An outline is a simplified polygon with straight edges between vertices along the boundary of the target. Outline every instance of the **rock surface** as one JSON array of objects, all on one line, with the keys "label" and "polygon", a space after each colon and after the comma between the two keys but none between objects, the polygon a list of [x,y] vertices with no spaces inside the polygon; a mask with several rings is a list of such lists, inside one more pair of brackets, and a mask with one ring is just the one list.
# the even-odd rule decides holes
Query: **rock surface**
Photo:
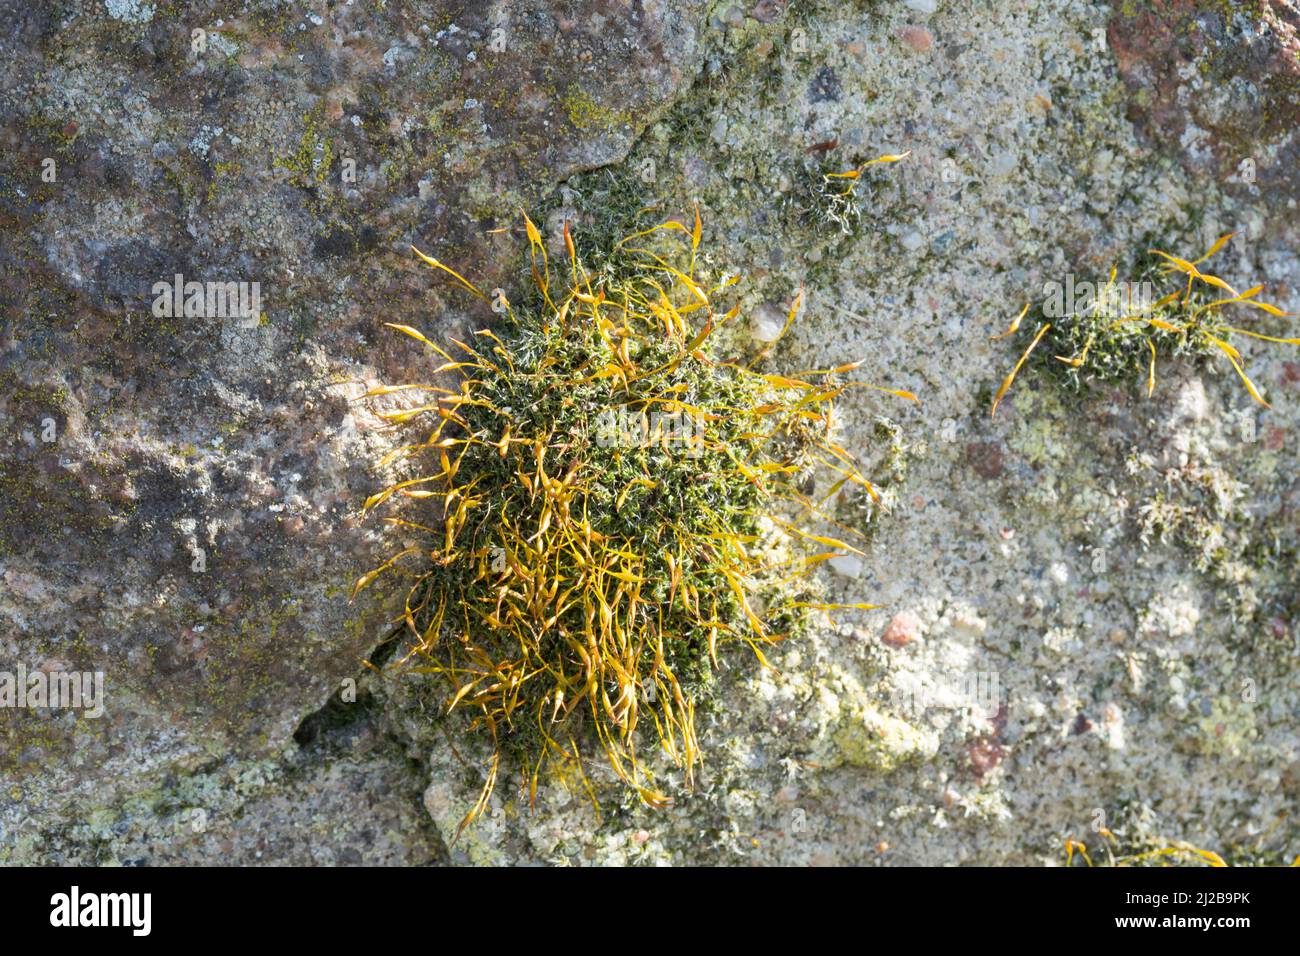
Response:
[{"label": "rock surface", "polygon": [[[1272,409],[1251,404],[1229,368],[1170,362],[1151,400],[1136,386],[1069,395],[1044,376],[1024,376],[991,421],[990,395],[1017,355],[995,336],[1047,280],[1096,275],[1154,240],[1197,255],[1224,231],[1240,233],[1214,263],[1238,288],[1264,281],[1270,302],[1300,313],[1295,3],[1117,3],[1113,12],[1074,0],[997,1],[975,24],[957,2],[733,3],[640,0],[326,5],[109,3],[0,4],[0,265],[0,661],[105,671],[108,713],[98,721],[55,712],[0,710],[0,862],[93,862],[1056,863],[1066,839],[1185,840],[1245,863],[1300,855],[1300,737],[1297,435],[1300,383],[1294,351],[1260,342],[1242,350]],[[771,672],[735,660],[700,731],[707,761],[700,785],[657,814],[620,792],[592,754],[598,812],[573,781],[553,780],[530,811],[509,778],[483,821],[453,839],[480,786],[485,753],[451,721],[433,722],[419,688],[362,672],[390,608],[346,598],[350,580],[388,546],[356,510],[378,480],[370,465],[395,439],[356,397],[370,384],[415,381],[427,359],[381,326],[391,320],[449,335],[477,317],[411,261],[411,242],[490,285],[508,285],[520,206],[555,235],[565,220],[589,229],[623,206],[682,215],[698,197],[713,263],[745,274],[747,306],[777,315],[803,284],[806,310],[772,358],[791,370],[865,359],[864,378],[921,394],[919,411],[862,393],[844,407],[843,442],[853,450],[879,449],[881,415],[896,425],[899,448],[867,558],[824,583],[835,599],[886,606],[843,616],[774,654]],[[151,286],[174,277],[260,283],[263,311],[254,321],[153,316]],[[906,162],[873,171],[859,221],[827,219],[809,191],[820,170],[911,150]],[[1269,318],[1259,329],[1294,336],[1294,324]]]},{"label": "rock surface", "polygon": [[[105,672],[110,705],[100,721],[64,722],[33,711],[5,711],[0,723],[0,776],[12,782],[27,817],[58,819],[218,761],[267,759],[283,751],[299,724],[349,677],[383,633],[385,608],[347,600],[349,583],[382,552],[355,512],[376,481],[368,465],[394,441],[354,398],[379,379],[400,379],[424,359],[380,324],[455,322],[408,251],[412,242],[463,268],[500,262],[490,234],[573,173],[619,160],[641,130],[699,69],[698,18],[689,4],[588,1],[574,4],[453,2],[314,5],[110,2],[0,4],[0,137],[6,161],[0,173],[0,304],[5,319],[0,337],[0,659]],[[156,316],[154,284],[188,281],[258,284],[261,307],[255,315]]]}]

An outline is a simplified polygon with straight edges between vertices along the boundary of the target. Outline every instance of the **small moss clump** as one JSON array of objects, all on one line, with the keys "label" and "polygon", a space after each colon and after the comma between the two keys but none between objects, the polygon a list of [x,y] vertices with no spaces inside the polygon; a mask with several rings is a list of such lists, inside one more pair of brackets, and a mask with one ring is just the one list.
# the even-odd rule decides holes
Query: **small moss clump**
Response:
[{"label": "small moss clump", "polygon": [[846,171],[824,160],[816,170],[807,174],[801,181],[801,186],[790,201],[806,224],[818,228],[832,228],[842,236],[851,236],[857,233],[862,217],[862,195],[859,188],[868,169],[874,165],[901,162],[909,153],[882,155]]},{"label": "small moss clump", "polygon": [[[844,379],[858,364],[785,376],[762,371],[771,344],[748,361],[714,355],[714,333],[736,321],[740,306],[722,310],[736,277],[708,280],[696,264],[702,226],[697,212],[692,225],[673,220],[623,239],[597,272],[587,272],[566,229],[567,263],[554,270],[539,232],[525,216],[533,283],[526,301],[510,302],[498,291],[491,299],[500,322],[444,349],[408,326],[393,326],[436,352],[452,382],[381,387],[370,395],[424,393],[429,402],[383,414],[394,425],[425,418],[435,422],[428,436],[387,456],[413,465],[417,473],[372,496],[365,511],[406,498],[408,506],[386,520],[427,540],[402,551],[357,581],[357,591],[388,570],[412,575],[402,617],[411,647],[399,664],[439,680],[447,712],[462,711],[495,743],[483,793],[461,827],[484,811],[503,756],[518,767],[531,800],[546,761],[577,762],[581,734],[596,738],[617,775],[653,807],[672,802],[641,755],[648,739],[689,784],[700,757],[694,718],[729,647],[747,647],[758,660],[811,610],[833,608],[814,599],[805,575],[826,559],[859,550],[835,537],[822,508],[848,485],[873,490],[850,453],[835,443],[834,400],[856,383]],[[442,263],[419,254],[485,303],[489,298]]]},{"label": "small moss clump", "polygon": [[1234,234],[1221,236],[1202,257],[1191,262],[1159,250],[1150,250],[1134,284],[1116,285],[1117,270],[1112,268],[1109,279],[1072,296],[1058,284],[1058,293],[1033,309],[1035,321],[1022,333],[1022,322],[1032,309],[1028,303],[1001,338],[1025,334],[1030,326],[1036,329],[1019,361],[1003,381],[992,402],[993,414],[1023,366],[1034,356],[1037,365],[1045,366],[1073,388],[1096,382],[1142,379],[1149,397],[1155,390],[1157,358],[1169,355],[1202,358],[1221,353],[1232,366],[1253,400],[1268,405],[1244,370],[1241,352],[1230,342],[1234,334],[1280,344],[1300,344],[1300,339],[1275,337],[1231,324],[1227,310],[1244,305],[1281,318],[1289,314],[1256,298],[1264,288],[1260,284],[1240,293],[1222,279],[1198,267],[1222,248]]}]

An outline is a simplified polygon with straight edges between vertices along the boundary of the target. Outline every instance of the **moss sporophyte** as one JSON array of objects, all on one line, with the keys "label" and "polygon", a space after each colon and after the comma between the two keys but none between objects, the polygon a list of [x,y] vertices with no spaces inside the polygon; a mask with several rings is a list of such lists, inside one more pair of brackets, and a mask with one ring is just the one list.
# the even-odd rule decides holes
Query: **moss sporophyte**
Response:
[{"label": "moss sporophyte", "polygon": [[[1128,289],[1157,289],[1152,295],[1117,294],[1116,268],[1082,306],[1067,314],[1050,306],[1063,304],[1059,293],[1037,309],[1036,331],[1017,363],[1001,384],[992,402],[993,415],[1024,365],[1044,342],[1042,354],[1050,356],[1049,364],[1076,386],[1088,380],[1105,381],[1140,375],[1149,396],[1155,392],[1157,356],[1179,354],[1201,356],[1221,353],[1229,362],[1253,400],[1268,405],[1245,371],[1241,353],[1230,341],[1233,334],[1280,344],[1300,345],[1300,339],[1275,337],[1228,323],[1227,311],[1244,305],[1281,318],[1291,314],[1257,299],[1264,287],[1260,284],[1240,293],[1222,279],[1198,268],[1221,249],[1235,234],[1220,237],[1201,257],[1191,262],[1155,248],[1139,282],[1119,284]],[[1019,334],[1032,305],[1027,305],[998,339]]]},{"label": "moss sporophyte", "polygon": [[[721,359],[714,351],[715,333],[737,321],[741,306],[723,307],[739,278],[725,275],[713,283],[697,265],[702,227],[697,209],[693,223],[667,221],[616,242],[597,271],[586,269],[565,226],[566,262],[553,268],[538,228],[524,215],[531,275],[526,301],[512,303],[497,293],[497,325],[440,346],[410,326],[390,325],[431,349],[441,363],[433,382],[376,387],[367,397],[417,393],[424,401],[381,416],[394,426],[421,419],[432,424],[426,437],[390,452],[379,465],[402,463],[413,473],[367,499],[364,512],[401,506],[383,519],[419,540],[357,580],[356,592],[387,573],[403,576],[405,651],[392,666],[433,677],[448,713],[460,712],[493,743],[484,786],[461,829],[485,810],[503,761],[518,768],[530,803],[549,760],[578,770],[594,802],[594,790],[579,763],[580,739],[595,738],[617,776],[655,808],[672,803],[645,752],[648,744],[688,787],[701,760],[695,716],[730,648],[769,667],[763,651],[789,636],[809,613],[851,606],[817,602],[809,574],[832,557],[863,552],[842,538],[855,534],[828,517],[828,503],[849,486],[877,496],[852,453],[837,443],[833,402],[853,387],[876,389],[915,402],[913,394],[846,379],[861,363],[780,375],[764,370],[775,341],[750,358]],[[488,301],[483,292],[435,258],[415,252],[467,294]],[[786,331],[800,310],[802,290],[788,313]]]}]

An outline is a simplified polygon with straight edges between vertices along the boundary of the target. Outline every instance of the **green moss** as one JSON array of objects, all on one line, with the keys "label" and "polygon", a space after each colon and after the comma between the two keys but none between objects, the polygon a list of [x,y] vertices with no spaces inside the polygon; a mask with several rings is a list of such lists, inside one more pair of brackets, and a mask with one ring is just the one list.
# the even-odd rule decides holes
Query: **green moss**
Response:
[{"label": "green moss", "polygon": [[[441,423],[427,440],[404,450],[421,467],[414,485],[393,484],[366,507],[401,492],[442,502],[432,510],[404,511],[409,527],[436,534],[405,596],[414,670],[437,675],[447,697],[436,710],[463,710],[491,734],[496,750],[488,791],[501,756],[532,782],[548,758],[577,756],[569,747],[580,730],[600,742],[622,778],[654,806],[669,800],[637,748],[658,741],[688,782],[700,755],[693,725],[715,690],[715,670],[725,653],[751,657],[799,629],[816,590],[806,574],[838,546],[814,505],[820,482],[832,490],[862,479],[852,458],[830,446],[831,402],[846,386],[830,371],[800,382],[756,370],[767,354],[723,361],[714,350],[714,328],[738,321],[739,309],[723,305],[735,294],[721,270],[706,269],[691,227],[674,220],[608,245],[592,262],[545,262],[543,241],[529,223],[534,287],[504,310],[503,320],[462,346],[464,380],[438,403]],[[603,226],[610,231],[632,208],[635,189],[616,180],[603,185],[621,198]],[[365,586],[392,562],[361,578]],[[389,413],[396,422],[421,413]]]},{"label": "green moss", "polygon": [[[625,266],[626,257],[617,246],[620,239],[644,228],[652,216],[656,201],[652,187],[636,177],[636,163],[625,164],[575,176],[560,188],[539,210],[539,222],[548,224],[567,214],[576,216],[571,228],[571,237],[580,258],[589,269],[601,274],[612,274]],[[520,275],[520,281],[526,281],[526,275]]]},{"label": "green moss", "polygon": [[1232,236],[1225,236],[1193,264],[1154,249],[1136,258],[1125,271],[1134,279],[1121,279],[1118,265],[1107,278],[1076,282],[1073,277],[1045,286],[1043,300],[1028,304],[1012,329],[1018,334],[1009,339],[1022,355],[1020,363],[1004,381],[993,408],[1017,378],[1038,371],[1073,391],[1119,381],[1154,392],[1160,365],[1174,359],[1202,360],[1214,356],[1229,364],[1252,399],[1264,402],[1244,368],[1244,361],[1232,340],[1242,341],[1248,334],[1259,338],[1259,324],[1243,333],[1239,326],[1252,307],[1278,316],[1285,314],[1258,298],[1261,286],[1239,295],[1204,265]]},{"label": "green moss", "polygon": [[814,165],[798,164],[792,168],[794,187],[784,199],[785,211],[796,219],[800,225],[832,238],[855,238],[860,234],[863,220],[863,202],[870,203],[876,188],[876,177],[883,177],[888,174],[881,170],[866,170],[862,181],[850,181],[838,176],[849,168],[846,163],[825,160]]}]

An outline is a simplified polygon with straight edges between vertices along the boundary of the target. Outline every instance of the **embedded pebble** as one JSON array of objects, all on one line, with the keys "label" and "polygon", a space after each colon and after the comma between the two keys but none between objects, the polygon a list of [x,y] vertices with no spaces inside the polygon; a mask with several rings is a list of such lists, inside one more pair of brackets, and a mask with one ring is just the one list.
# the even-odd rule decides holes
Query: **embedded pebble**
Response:
[{"label": "embedded pebble", "polygon": [[859,578],[864,566],[861,558],[851,554],[845,554],[829,559],[828,564],[835,573],[844,577],[853,578]]},{"label": "embedded pebble", "polygon": [[927,28],[917,25],[909,25],[900,32],[900,37],[908,47],[917,52],[927,52],[933,47],[933,36]]},{"label": "embedded pebble", "polygon": [[901,648],[907,646],[920,637],[921,622],[916,615],[906,610],[895,615],[881,634],[881,641],[890,647]]}]

